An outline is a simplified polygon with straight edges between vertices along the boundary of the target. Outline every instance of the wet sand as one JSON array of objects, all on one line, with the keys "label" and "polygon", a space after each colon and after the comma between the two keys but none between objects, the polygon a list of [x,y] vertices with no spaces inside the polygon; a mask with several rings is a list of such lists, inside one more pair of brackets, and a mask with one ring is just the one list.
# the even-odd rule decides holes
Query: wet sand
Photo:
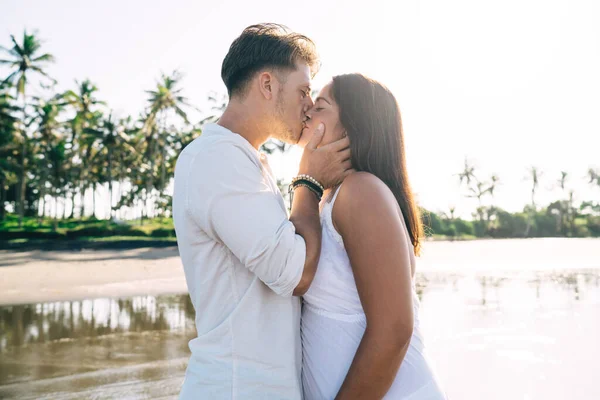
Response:
[{"label": "wet sand", "polygon": [[[164,296],[165,293],[186,293],[186,285],[176,247],[169,248],[128,250],[0,252],[0,304],[22,304],[0,306],[0,398],[20,399],[177,398],[189,354],[187,343],[194,335],[194,309],[187,295]],[[536,239],[462,242],[427,242],[418,268],[417,291],[421,301],[420,319],[432,364],[450,398],[467,400],[544,399],[548,400],[600,398],[600,387],[596,383],[597,370],[593,363],[600,355],[597,340],[600,332],[600,239]]]},{"label": "wet sand", "polygon": [[[142,248],[126,250],[36,251],[21,251],[0,250],[0,305],[56,301],[103,297],[122,297],[142,295],[178,294],[187,292],[183,270],[176,246],[161,248]],[[418,270],[422,272],[455,272],[491,275],[504,274],[508,271],[522,271],[526,273],[541,270],[563,270],[573,268],[600,268],[600,239],[580,239],[544,238],[523,240],[516,239],[467,241],[459,242],[429,241],[424,243],[423,254],[418,261]]]}]

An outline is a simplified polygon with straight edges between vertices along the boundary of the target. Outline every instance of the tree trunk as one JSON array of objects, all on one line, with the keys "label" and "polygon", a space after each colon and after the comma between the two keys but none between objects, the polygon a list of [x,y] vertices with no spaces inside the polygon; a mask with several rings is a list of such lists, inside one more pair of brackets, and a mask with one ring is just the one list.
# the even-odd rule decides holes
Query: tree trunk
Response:
[{"label": "tree trunk", "polygon": [[[118,182],[118,198],[119,202],[121,201],[123,193],[122,189],[123,183],[123,182],[124,181],[120,180]],[[117,209],[118,217],[118,218],[122,218],[122,215],[123,213],[120,208]]]},{"label": "tree trunk", "polygon": [[[160,187],[160,191],[159,195],[162,196],[164,189],[166,177],[166,146],[163,144],[161,151],[161,170]],[[167,136],[166,127],[166,113],[164,113],[163,118],[163,135]],[[166,140],[165,138],[165,142],[166,144]]]},{"label": "tree trunk", "polygon": [[45,217],[46,219],[46,208],[47,204],[45,203],[47,203],[46,198],[46,194],[44,194],[44,207],[42,209],[42,221]]},{"label": "tree trunk", "polygon": [[21,159],[19,175],[19,182],[18,184],[19,190],[17,202],[18,202],[18,227],[21,228],[24,215],[24,204],[25,200],[26,180],[25,168],[26,152],[27,139],[26,118],[26,100],[25,93],[23,93],[23,103],[22,112],[23,116],[22,123],[22,140]]},{"label": "tree trunk", "polygon": [[84,184],[82,183],[80,184],[79,195],[80,200],[79,211],[79,219],[83,219],[85,215],[85,201],[84,203],[85,195],[85,191]]},{"label": "tree trunk", "polygon": [[53,194],[54,204],[54,211],[53,226],[53,230],[55,233],[57,229],[58,213],[58,196],[55,190]]},{"label": "tree trunk", "polygon": [[535,216],[536,211],[535,198],[535,185],[532,190],[531,199],[531,208],[528,214],[527,225],[524,234],[525,237],[528,237],[532,226],[533,220]]},{"label": "tree trunk", "polygon": [[142,201],[141,214],[141,225],[143,225],[144,224],[145,210],[147,203],[147,192],[146,192],[143,197]]},{"label": "tree trunk", "polygon": [[45,197],[45,193],[42,192],[42,194],[40,198],[40,201],[42,205],[41,208],[41,214],[39,219],[40,223],[42,222],[45,217],[46,211],[45,213],[46,204]]},{"label": "tree trunk", "polygon": [[111,219],[113,215],[113,193],[112,172],[112,151],[110,148],[108,151],[108,174],[109,196],[109,219]]},{"label": "tree trunk", "polygon": [[5,206],[6,193],[4,180],[3,180],[1,181],[0,182],[0,221],[4,221],[6,213]]},{"label": "tree trunk", "polygon": [[65,220],[66,218],[66,212],[67,198],[66,193],[65,195],[62,199],[62,204],[63,208],[62,213],[62,218],[60,219]]},{"label": "tree trunk", "polygon": [[66,218],[71,219],[75,218],[74,217],[75,205],[75,189],[73,189],[73,190],[69,192],[70,196],[71,203],[72,207],[68,217]]},{"label": "tree trunk", "polygon": [[23,142],[21,154],[21,162],[19,174],[19,181],[18,188],[19,186],[18,206],[18,225],[20,229],[22,226],[22,222],[24,215],[24,206],[26,185],[25,164],[26,141],[25,136],[25,127],[23,133]]},{"label": "tree trunk", "polygon": [[533,213],[531,209],[528,214],[528,216],[526,228],[524,233],[524,237],[529,237],[529,235],[532,225]]},{"label": "tree trunk", "polygon": [[166,150],[164,146],[163,147],[161,151],[161,173],[160,192],[161,197],[163,193],[165,188],[166,174]]},{"label": "tree trunk", "polygon": [[92,216],[95,220],[96,218],[96,213],[95,215],[96,207],[96,184],[94,183],[91,185],[93,197],[93,205]]}]

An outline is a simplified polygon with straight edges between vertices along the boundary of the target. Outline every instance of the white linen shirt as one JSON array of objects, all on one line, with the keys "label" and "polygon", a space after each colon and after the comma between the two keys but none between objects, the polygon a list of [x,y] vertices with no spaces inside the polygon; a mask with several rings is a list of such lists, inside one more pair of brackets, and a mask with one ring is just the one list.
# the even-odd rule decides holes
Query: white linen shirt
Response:
[{"label": "white linen shirt", "polygon": [[291,294],[301,278],[306,255],[305,243],[289,220],[284,202],[265,157],[255,149],[241,136],[217,124],[206,124],[201,135],[182,151],[176,163],[173,203],[173,214],[179,250],[191,299],[196,312],[195,320],[198,336],[189,343],[191,355],[180,395],[181,399],[301,399],[301,381],[300,300]]}]

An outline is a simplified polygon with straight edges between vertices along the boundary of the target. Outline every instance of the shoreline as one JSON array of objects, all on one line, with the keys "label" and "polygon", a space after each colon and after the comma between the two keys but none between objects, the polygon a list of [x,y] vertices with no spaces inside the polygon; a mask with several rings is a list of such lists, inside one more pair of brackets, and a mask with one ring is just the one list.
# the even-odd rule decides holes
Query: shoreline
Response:
[{"label": "shoreline", "polygon": [[[117,247],[110,249],[70,248],[66,250],[54,247],[47,249],[25,250],[0,250],[0,305],[10,305],[98,298],[111,298],[150,295],[187,294],[187,285],[177,247],[172,243],[162,243],[162,247],[121,248],[128,242],[108,242]],[[537,272],[568,271],[574,268],[600,270],[600,238],[536,238],[527,240],[519,239],[488,239],[453,241],[429,240],[424,243],[424,251],[418,262],[418,268],[421,273],[499,276],[509,273],[530,274],[534,277]],[[573,254],[580,254],[578,261],[573,264]]]},{"label": "shoreline", "polygon": [[76,240],[34,240],[23,242],[0,241],[0,250],[20,252],[21,251],[70,251],[93,250],[125,250],[143,248],[162,248],[176,246],[177,244],[176,240],[147,240],[126,239],[122,240],[102,241]]},{"label": "shoreline", "polygon": [[[81,240],[77,239],[69,240],[53,240],[49,239],[33,240],[23,242],[7,241],[0,241],[0,251],[20,252],[39,251],[72,251],[95,250],[128,250],[144,248],[154,248],[158,249],[178,246],[175,238],[169,239],[143,239],[130,239],[98,241],[94,240]],[[450,237],[440,236],[427,237],[422,240],[425,242],[460,242],[483,241],[529,240],[554,239],[581,239],[600,240],[600,237],[588,236],[590,237],[562,237],[558,236],[538,237],[509,237],[503,238],[481,237]]]}]

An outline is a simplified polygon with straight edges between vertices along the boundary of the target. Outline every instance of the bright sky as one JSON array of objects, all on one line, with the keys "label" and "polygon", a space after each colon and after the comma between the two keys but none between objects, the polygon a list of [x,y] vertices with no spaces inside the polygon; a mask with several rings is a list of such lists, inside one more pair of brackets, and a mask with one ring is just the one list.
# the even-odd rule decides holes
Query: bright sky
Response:
[{"label": "bright sky", "polygon": [[[208,91],[226,92],[220,78],[220,65],[232,40],[248,25],[259,22],[280,22],[314,39],[324,62],[314,86],[321,87],[335,74],[358,71],[381,81],[393,90],[400,104],[405,128],[409,173],[422,206],[442,211],[455,204],[460,214],[469,215],[473,205],[461,197],[454,174],[460,172],[465,155],[474,161],[483,177],[496,173],[503,183],[497,190],[496,203],[513,212],[529,201],[529,184],[524,181],[529,165],[539,166],[544,172],[539,199],[543,204],[560,195],[550,191],[563,170],[568,171],[579,199],[598,197],[600,192],[588,189],[585,178],[588,167],[600,167],[600,4],[595,0],[512,0],[497,1],[465,0],[354,1],[284,2],[280,0],[252,1],[223,1],[145,0],[61,1],[3,0],[0,15],[0,45],[9,46],[9,33],[21,36],[23,28],[40,31],[45,50],[54,54],[58,62],[47,70],[64,89],[87,77],[98,85],[101,97],[120,113],[137,115],[146,103],[144,90],[152,88],[161,71],[170,72],[177,67],[185,73],[184,90],[193,103],[204,106]],[[273,159],[275,174],[289,176],[294,174],[299,152]]]}]

